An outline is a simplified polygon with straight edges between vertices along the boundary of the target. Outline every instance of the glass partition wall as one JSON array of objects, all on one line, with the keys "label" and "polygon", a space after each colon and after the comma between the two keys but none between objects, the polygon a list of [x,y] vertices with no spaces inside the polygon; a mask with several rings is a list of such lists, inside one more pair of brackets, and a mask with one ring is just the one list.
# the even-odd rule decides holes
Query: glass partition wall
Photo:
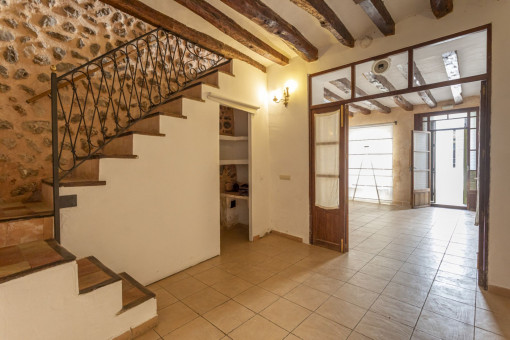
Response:
[{"label": "glass partition wall", "polygon": [[[376,110],[383,112],[387,111],[386,105],[381,105],[382,100],[374,100],[390,96],[402,108],[407,104],[410,92],[415,92],[431,107],[438,104],[431,101],[422,93],[438,87],[451,86],[456,102],[461,98],[462,89],[460,84],[488,79],[489,70],[488,59],[490,26],[487,25],[470,30],[371,58],[310,75],[309,81],[310,99],[310,108],[334,107],[340,104],[351,104],[352,111]],[[469,60],[469,63],[460,63],[459,60]]]}]

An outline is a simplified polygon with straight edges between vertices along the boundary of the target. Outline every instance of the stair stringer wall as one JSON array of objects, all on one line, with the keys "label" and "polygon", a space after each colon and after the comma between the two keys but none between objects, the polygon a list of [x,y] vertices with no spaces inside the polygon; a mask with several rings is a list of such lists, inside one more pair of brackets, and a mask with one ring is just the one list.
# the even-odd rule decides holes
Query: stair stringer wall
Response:
[{"label": "stair stringer wall", "polygon": [[139,159],[101,159],[99,178],[107,182],[106,186],[96,187],[61,188],[61,195],[78,194],[78,207],[61,210],[62,244],[79,257],[93,255],[117,272],[127,272],[144,285],[150,283],[218,255],[220,251],[219,226],[219,137],[218,126],[219,104],[212,102],[201,102],[185,99],[183,103],[184,113],[189,119],[162,117],[160,123],[160,131],[165,137],[134,135],[134,154],[138,155]]},{"label": "stair stringer wall", "polygon": [[18,340],[33,339],[44,340],[67,339],[81,340],[100,339],[111,339],[137,326],[142,322],[156,316],[156,299],[151,299],[136,307],[123,313],[118,314],[122,307],[122,283],[119,281],[85,294],[79,294],[78,285],[78,272],[77,265],[75,261],[36,272],[23,277],[0,284],[0,339]]},{"label": "stair stringer wall", "polygon": [[79,257],[94,255],[116,272],[126,271],[142,284],[151,283],[220,254],[219,145],[219,104],[206,98],[210,92],[244,103],[259,106],[259,110],[251,118],[250,161],[251,165],[251,227],[253,236],[262,235],[269,231],[268,208],[269,161],[267,95],[266,74],[240,61],[232,60],[235,77],[219,73],[219,89],[205,85],[202,91],[206,103],[184,99],[183,114],[187,116],[186,120],[167,117],[161,117],[161,131],[166,137],[135,136],[134,147],[139,159],[101,159],[99,179],[107,181],[106,187],[61,188],[61,195],[78,194],[78,207],[61,210],[62,244]]}]

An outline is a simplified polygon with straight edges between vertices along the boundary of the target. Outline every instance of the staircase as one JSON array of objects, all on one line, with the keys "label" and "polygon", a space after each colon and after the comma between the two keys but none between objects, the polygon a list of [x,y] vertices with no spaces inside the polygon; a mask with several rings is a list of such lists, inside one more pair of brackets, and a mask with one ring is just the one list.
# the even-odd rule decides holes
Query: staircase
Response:
[{"label": "staircase", "polygon": [[93,257],[78,259],[52,239],[45,241],[35,241],[18,245],[0,248],[0,297],[4,308],[0,309],[0,317],[4,324],[0,329],[0,339],[131,339],[154,327],[157,323],[156,304],[155,295],[142,286],[125,273],[116,274]]},{"label": "staircase", "polygon": [[[33,202],[12,204],[0,206],[0,302],[0,320],[5,321],[4,326],[0,327],[0,339],[131,339],[155,326],[157,319],[155,295],[126,273],[117,274],[94,257],[88,256],[79,259],[60,245],[60,208],[80,206],[81,192],[88,188],[108,186],[108,181],[101,179],[104,167],[111,164],[138,160],[137,144],[166,137],[161,128],[173,120],[183,121],[187,119],[186,109],[192,102],[216,111],[217,104],[206,104],[203,95],[205,88],[219,89],[220,74],[233,77],[232,62],[206,51],[163,30],[158,29],[105,54],[59,78],[53,75],[51,92],[53,124],[54,177],[42,180],[42,196]],[[70,236],[69,245],[81,253],[85,252]],[[45,98],[47,91],[28,101],[32,102]],[[120,255],[114,267],[120,267],[125,258]],[[195,68],[184,65],[184,58],[192,61]],[[108,251],[108,244],[98,244],[99,249]],[[200,59],[206,60],[208,67],[200,67]],[[119,81],[104,86],[111,79]],[[79,191],[68,195],[66,190]],[[126,77],[127,71],[131,71],[132,76]],[[134,73],[139,68],[141,76]],[[202,109],[191,105],[195,111]]]}]

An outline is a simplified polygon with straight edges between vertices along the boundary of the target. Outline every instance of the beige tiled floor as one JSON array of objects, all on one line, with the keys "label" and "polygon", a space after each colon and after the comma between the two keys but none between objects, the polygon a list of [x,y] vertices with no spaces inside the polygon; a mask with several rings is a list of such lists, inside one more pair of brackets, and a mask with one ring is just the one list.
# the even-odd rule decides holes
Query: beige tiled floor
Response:
[{"label": "beige tiled floor", "polygon": [[477,228],[473,224],[474,213],[464,211],[433,208],[410,210],[355,202],[350,208],[350,252],[344,255],[329,250],[303,244],[273,235],[267,236],[254,243],[248,243],[246,230],[238,228],[222,233],[221,255],[149,286],[157,295],[160,321],[157,327],[141,339],[239,339],[243,340],[300,339],[411,339],[415,340],[436,339],[510,339],[510,299],[478,290],[476,274]]}]

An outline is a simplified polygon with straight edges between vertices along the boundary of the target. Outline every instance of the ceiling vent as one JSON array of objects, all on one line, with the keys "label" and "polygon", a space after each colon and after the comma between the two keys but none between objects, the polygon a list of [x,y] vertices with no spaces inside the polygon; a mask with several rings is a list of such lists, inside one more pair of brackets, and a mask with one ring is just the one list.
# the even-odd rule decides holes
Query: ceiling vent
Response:
[{"label": "ceiling vent", "polygon": [[375,74],[380,74],[378,75],[385,73],[389,68],[391,64],[391,62],[389,58],[387,59],[381,59],[374,62],[372,68],[372,72]]}]

